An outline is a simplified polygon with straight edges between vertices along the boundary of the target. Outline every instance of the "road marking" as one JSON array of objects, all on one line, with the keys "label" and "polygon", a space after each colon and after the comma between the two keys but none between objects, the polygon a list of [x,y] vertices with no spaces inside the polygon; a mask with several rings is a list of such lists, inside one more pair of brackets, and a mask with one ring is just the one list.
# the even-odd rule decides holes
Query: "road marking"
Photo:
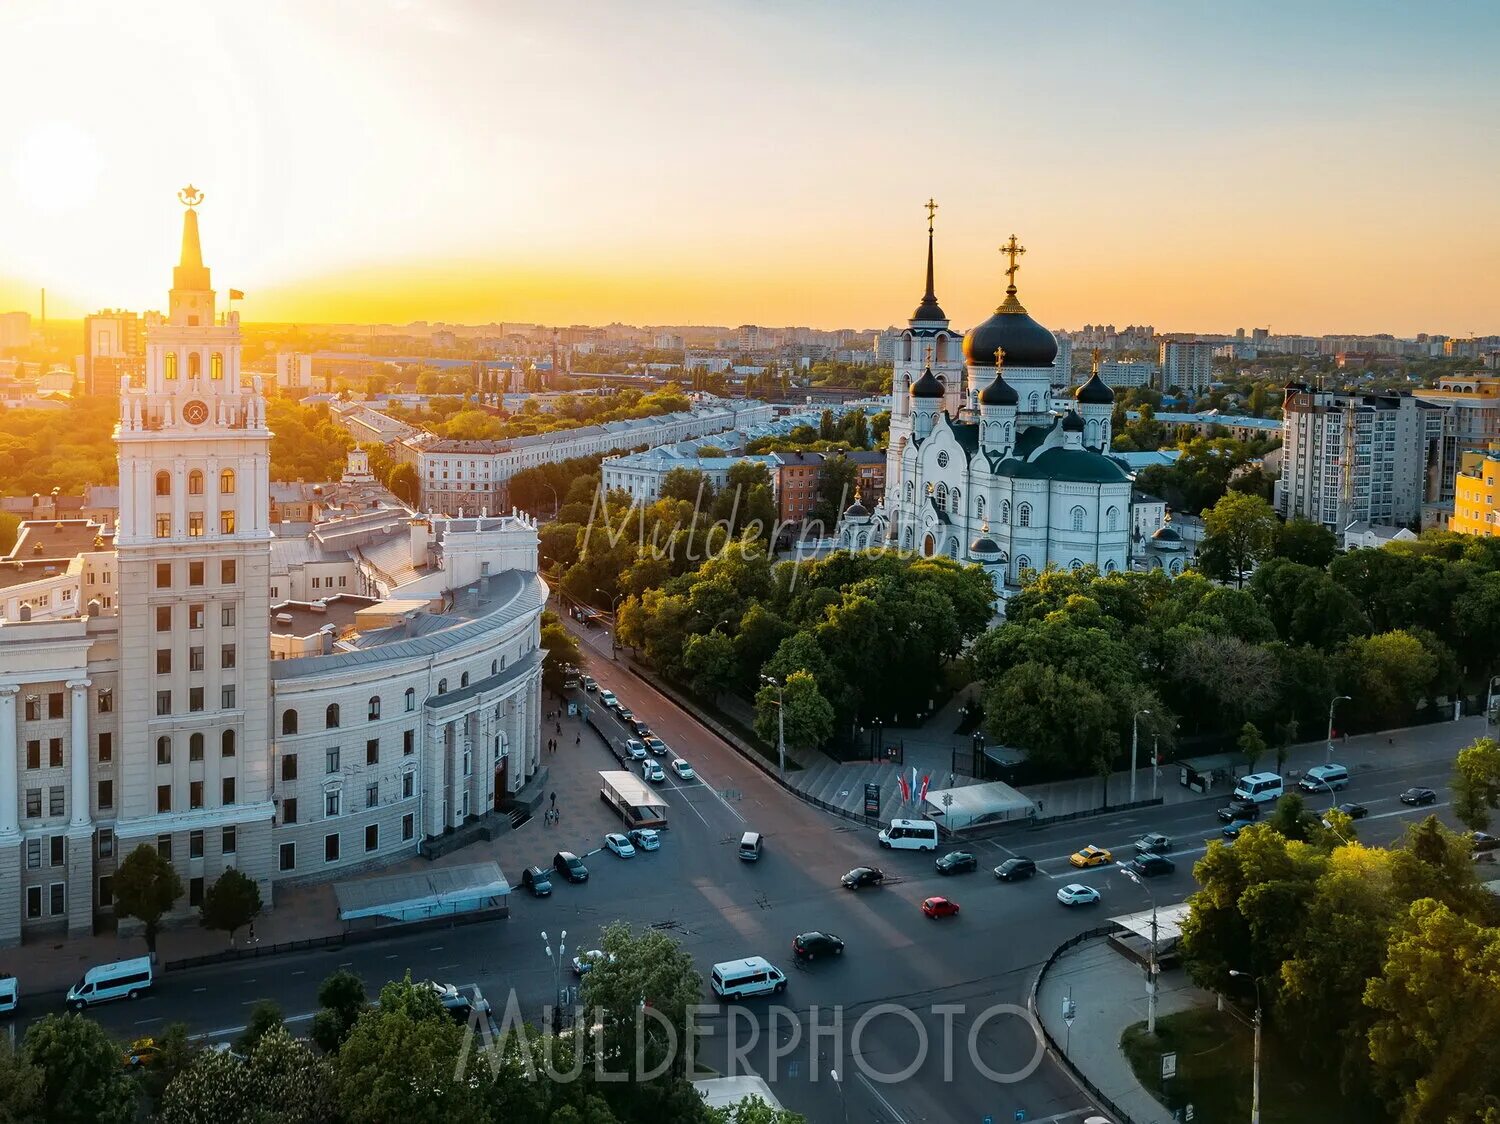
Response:
[{"label": "road marking", "polygon": [[1056,1124],[1099,1111],[1091,1107],[1084,1107],[1037,1120],[1034,1124]]},{"label": "road marking", "polygon": [[862,1073],[856,1070],[856,1075],[860,1081],[866,1088],[880,1103],[892,1117],[895,1124],[904,1124],[904,1118]]},{"label": "road marking", "polygon": [[132,1025],[139,1026],[144,1026],[163,1021],[163,1017],[155,1017],[137,1021]]},{"label": "road marking", "polygon": [[459,966],[457,963],[450,964],[439,966],[436,970],[440,972],[443,972]]},{"label": "road marking", "polygon": [[290,974],[293,976],[297,976],[305,974],[305,970],[299,969],[297,970],[293,970]]},{"label": "road marking", "polygon": [[197,987],[192,990],[196,993],[201,993],[206,991],[208,989],[205,987]]},{"label": "road marking", "polygon": [[384,958],[388,960],[397,958],[399,954],[389,954]]},{"label": "road marking", "polygon": [[[242,1033],[246,1030],[247,1026],[242,1025],[189,1035],[189,1040],[194,1041],[209,1039],[219,1039]],[[297,1015],[284,1017],[282,1021],[287,1024],[310,1020],[316,1013],[310,1012]]]},{"label": "road marking", "polygon": [[431,946],[427,951],[431,952],[435,952],[442,951],[445,946]]}]

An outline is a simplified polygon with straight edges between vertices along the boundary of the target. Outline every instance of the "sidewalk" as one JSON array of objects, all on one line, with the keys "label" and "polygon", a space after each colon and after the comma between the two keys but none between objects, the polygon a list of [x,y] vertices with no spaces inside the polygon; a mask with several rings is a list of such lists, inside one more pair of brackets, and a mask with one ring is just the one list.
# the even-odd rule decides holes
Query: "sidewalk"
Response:
[{"label": "sidewalk", "polygon": [[[1139,1083],[1119,1046],[1124,1029],[1147,1018],[1144,970],[1108,946],[1106,937],[1083,942],[1062,954],[1043,978],[1037,992],[1037,1012],[1049,1033],[1079,1072],[1128,1117],[1131,1124],[1173,1124],[1172,1114]],[[1180,967],[1163,973],[1158,984],[1157,1018],[1198,1006],[1214,1006],[1217,997],[1193,985]],[[1076,1014],[1070,1029],[1063,1018],[1063,999],[1072,996]]]}]

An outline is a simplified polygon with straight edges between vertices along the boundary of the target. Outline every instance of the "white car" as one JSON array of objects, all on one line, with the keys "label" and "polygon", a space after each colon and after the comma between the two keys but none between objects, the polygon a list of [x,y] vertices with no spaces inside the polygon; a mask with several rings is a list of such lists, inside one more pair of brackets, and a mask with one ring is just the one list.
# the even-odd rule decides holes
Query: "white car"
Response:
[{"label": "white car", "polygon": [[629,834],[629,838],[639,851],[655,851],[660,849],[660,836],[657,830],[648,828],[633,829]]},{"label": "white car", "polygon": [[643,779],[653,783],[662,783],[665,779],[665,774],[660,764],[654,759],[649,758],[642,762],[641,770]]},{"label": "white car", "polygon": [[624,858],[631,858],[635,856],[636,852],[632,843],[625,835],[618,833],[610,833],[605,836],[605,847],[619,857]]},{"label": "white car", "polygon": [[675,758],[671,763],[672,769],[681,780],[690,781],[695,779],[696,775],[692,767],[686,760],[679,758]]},{"label": "white car", "polygon": [[644,743],[637,739],[631,738],[626,740],[626,747],[629,755],[632,760],[643,761],[648,757],[647,749]]},{"label": "white car", "polygon": [[583,952],[572,960],[574,974],[581,977],[598,964],[615,961],[615,956],[596,949]]},{"label": "white car", "polygon": [[607,708],[612,710],[618,707],[618,699],[612,691],[602,689],[598,692],[598,696],[602,704]]},{"label": "white car", "polygon": [[1100,900],[1100,893],[1092,887],[1081,884],[1070,884],[1057,891],[1057,900],[1065,906],[1074,906],[1094,904]]}]

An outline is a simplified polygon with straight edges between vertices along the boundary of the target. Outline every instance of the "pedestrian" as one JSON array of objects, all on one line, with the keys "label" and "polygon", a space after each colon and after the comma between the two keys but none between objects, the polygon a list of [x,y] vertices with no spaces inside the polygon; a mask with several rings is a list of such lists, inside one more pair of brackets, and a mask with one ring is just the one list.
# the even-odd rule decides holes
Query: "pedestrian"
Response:
[{"label": "pedestrian", "polygon": [[554,790],[550,794],[550,802],[552,807],[555,808],[556,806],[556,794]]},{"label": "pedestrian", "polygon": [[1043,808],[1043,804],[1041,800],[1036,800],[1036,810],[1039,816],[1041,813]]},{"label": "pedestrian", "polygon": [[258,938],[255,931],[255,927],[253,921],[249,923],[248,937],[250,945],[258,944]]},{"label": "pedestrian", "polygon": [[561,726],[559,721],[556,725],[556,733],[561,734]]},{"label": "pedestrian", "polygon": [[575,735],[575,746],[581,745],[581,731]]}]

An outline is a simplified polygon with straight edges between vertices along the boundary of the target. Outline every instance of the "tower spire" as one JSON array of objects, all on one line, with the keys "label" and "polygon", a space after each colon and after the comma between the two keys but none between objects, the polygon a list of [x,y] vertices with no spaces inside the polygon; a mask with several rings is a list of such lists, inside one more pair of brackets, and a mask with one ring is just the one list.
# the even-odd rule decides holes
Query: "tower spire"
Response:
[{"label": "tower spire", "polygon": [[947,317],[939,305],[935,293],[934,270],[934,217],[938,206],[931,197],[924,206],[928,216],[928,238],[925,291],[921,302],[911,318],[914,321],[946,321]]},{"label": "tower spire", "polygon": [[179,200],[185,207],[179,263],[174,269],[173,290],[206,290],[210,288],[209,271],[203,263],[196,208],[203,200],[203,193],[190,184],[178,193]]}]

